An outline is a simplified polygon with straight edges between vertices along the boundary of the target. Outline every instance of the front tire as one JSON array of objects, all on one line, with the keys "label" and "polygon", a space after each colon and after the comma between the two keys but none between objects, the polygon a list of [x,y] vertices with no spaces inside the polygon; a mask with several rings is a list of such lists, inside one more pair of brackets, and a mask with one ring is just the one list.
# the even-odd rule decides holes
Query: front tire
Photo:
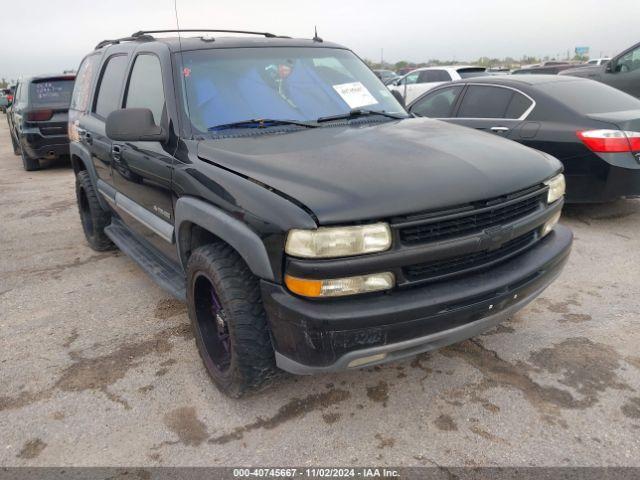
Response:
[{"label": "front tire", "polygon": [[82,225],[85,236],[88,243],[91,248],[97,251],[104,251],[114,249],[114,245],[104,232],[104,228],[110,224],[111,219],[111,215],[100,206],[94,187],[89,174],[87,171],[79,171],[76,177],[76,197]]},{"label": "front tire", "polygon": [[230,397],[238,398],[247,393],[265,386],[278,372],[275,363],[274,353],[257,278],[253,275],[244,261],[231,247],[222,242],[197,248],[190,256],[187,267],[187,300],[189,313],[199,352],[207,370],[218,389]]}]

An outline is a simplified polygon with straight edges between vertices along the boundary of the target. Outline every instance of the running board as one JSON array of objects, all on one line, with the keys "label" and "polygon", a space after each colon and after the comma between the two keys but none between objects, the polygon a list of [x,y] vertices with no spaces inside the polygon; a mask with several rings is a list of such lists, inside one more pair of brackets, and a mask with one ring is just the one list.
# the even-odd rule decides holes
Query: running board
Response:
[{"label": "running board", "polygon": [[139,240],[134,235],[120,220],[113,218],[111,225],[105,228],[105,233],[119,249],[137,263],[158,285],[176,298],[181,301],[186,302],[186,281],[183,273],[179,270],[160,254],[157,253],[151,248]]}]

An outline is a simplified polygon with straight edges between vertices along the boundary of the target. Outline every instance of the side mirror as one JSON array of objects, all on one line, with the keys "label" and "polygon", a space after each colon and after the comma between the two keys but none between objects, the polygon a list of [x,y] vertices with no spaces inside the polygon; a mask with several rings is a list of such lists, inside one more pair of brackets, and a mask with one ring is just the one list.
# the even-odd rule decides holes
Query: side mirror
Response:
[{"label": "side mirror", "polygon": [[115,110],[109,114],[106,121],[106,134],[110,139],[118,141],[141,141],[162,142],[167,140],[167,135],[163,128],[155,124],[151,110],[144,108],[130,108]]},{"label": "side mirror", "polygon": [[610,61],[606,63],[605,70],[607,73],[611,73],[615,72],[615,63],[617,63],[613,60],[610,60]]}]

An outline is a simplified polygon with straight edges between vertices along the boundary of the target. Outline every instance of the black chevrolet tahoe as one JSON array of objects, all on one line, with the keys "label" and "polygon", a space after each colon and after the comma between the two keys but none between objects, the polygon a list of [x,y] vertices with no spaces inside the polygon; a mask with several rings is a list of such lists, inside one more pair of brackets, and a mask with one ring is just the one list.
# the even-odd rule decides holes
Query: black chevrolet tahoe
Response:
[{"label": "black chevrolet tahoe", "polygon": [[132,258],[166,290],[187,304],[198,348],[207,369],[219,389],[234,398],[263,385],[281,370],[300,375],[358,368],[404,358],[474,336],[504,320],[529,303],[559,275],[569,255],[573,234],[557,223],[563,206],[564,180],[559,162],[551,156],[494,136],[434,120],[411,117],[362,60],[347,48],[317,39],[305,40],[243,31],[244,36],[225,36],[223,31],[206,31],[200,36],[167,38],[165,32],[139,32],[123,39],[101,42],[80,64],[69,115],[70,146],[81,222],[89,245],[99,251],[116,246]]},{"label": "black chevrolet tahoe", "polygon": [[52,159],[69,155],[69,141],[67,133],[68,110],[74,83],[74,74],[65,74],[56,75],[42,75],[20,79],[16,89],[14,102],[8,113],[8,121],[14,154],[21,156],[24,170],[28,171],[37,170],[40,166],[40,159]]}]

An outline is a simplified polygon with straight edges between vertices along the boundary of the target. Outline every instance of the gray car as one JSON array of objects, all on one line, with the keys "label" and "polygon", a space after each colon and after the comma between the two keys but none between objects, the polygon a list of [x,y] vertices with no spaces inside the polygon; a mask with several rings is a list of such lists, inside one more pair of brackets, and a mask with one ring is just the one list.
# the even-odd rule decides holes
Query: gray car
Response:
[{"label": "gray car", "polygon": [[613,58],[607,63],[600,65],[564,70],[559,75],[568,75],[593,79],[619,89],[633,96],[640,98],[640,43],[638,43]]}]

